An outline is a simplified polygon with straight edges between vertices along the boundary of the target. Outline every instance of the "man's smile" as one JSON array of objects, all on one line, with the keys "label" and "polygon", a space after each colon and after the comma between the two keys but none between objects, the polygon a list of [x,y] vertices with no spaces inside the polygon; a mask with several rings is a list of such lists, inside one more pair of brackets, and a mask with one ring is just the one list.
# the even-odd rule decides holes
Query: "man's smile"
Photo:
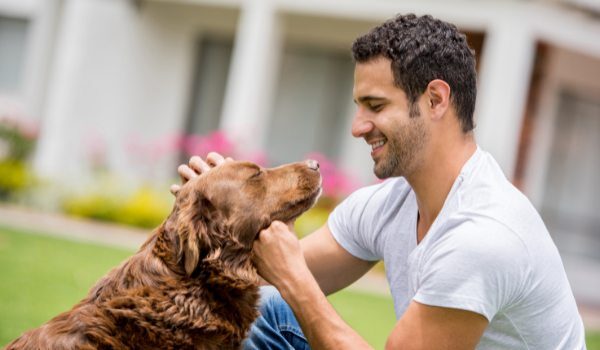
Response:
[{"label": "man's smile", "polygon": [[385,138],[381,139],[380,139],[372,141],[367,141],[367,142],[372,148],[372,150],[371,155],[373,156],[380,151],[387,142],[387,139]]}]

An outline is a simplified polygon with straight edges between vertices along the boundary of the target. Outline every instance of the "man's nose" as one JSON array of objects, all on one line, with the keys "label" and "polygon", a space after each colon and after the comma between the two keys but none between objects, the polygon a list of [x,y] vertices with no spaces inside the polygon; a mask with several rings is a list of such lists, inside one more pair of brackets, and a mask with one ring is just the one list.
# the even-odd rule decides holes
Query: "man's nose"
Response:
[{"label": "man's nose", "polygon": [[373,126],[372,122],[365,118],[360,115],[360,111],[357,111],[356,115],[354,117],[352,124],[352,129],[351,129],[353,137],[361,137],[366,134],[373,130]]}]

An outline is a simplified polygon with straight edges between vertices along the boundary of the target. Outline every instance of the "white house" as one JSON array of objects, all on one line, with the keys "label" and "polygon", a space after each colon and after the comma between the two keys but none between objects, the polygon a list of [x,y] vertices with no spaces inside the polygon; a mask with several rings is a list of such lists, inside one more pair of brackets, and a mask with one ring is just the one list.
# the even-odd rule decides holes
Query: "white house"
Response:
[{"label": "white house", "polygon": [[354,108],[351,98],[353,64],[348,50],[354,38],[374,25],[398,13],[430,14],[454,23],[467,33],[478,54],[479,90],[476,112],[476,134],[479,144],[494,155],[509,178],[513,179],[542,213],[565,260],[565,264],[579,301],[600,306],[600,184],[600,3],[595,0],[492,0],[488,1],[444,0],[409,1],[373,0],[0,0],[0,114],[23,115],[38,121],[40,132],[34,163],[37,170],[47,176],[70,181],[87,175],[99,148],[108,169],[132,178],[150,175],[157,180],[171,178],[180,157],[177,153],[148,159],[150,166],[129,151],[132,142],[145,143],[169,135],[224,130],[246,151],[265,150],[274,163],[300,159],[309,151],[319,151],[338,161],[342,167],[364,181],[372,181],[370,153],[364,141],[352,139],[349,130]]}]

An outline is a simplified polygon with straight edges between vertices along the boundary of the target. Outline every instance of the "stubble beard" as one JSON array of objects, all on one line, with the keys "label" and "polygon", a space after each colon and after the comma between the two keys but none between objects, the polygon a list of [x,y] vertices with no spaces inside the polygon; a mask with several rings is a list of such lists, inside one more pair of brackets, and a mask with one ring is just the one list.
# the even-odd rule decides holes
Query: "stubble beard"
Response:
[{"label": "stubble beard", "polygon": [[423,119],[419,116],[410,119],[408,123],[402,126],[392,135],[388,136],[387,147],[387,154],[381,159],[374,164],[374,173],[379,179],[383,179],[396,176],[408,176],[413,173],[418,166],[421,158],[421,151],[424,147],[428,136]]}]

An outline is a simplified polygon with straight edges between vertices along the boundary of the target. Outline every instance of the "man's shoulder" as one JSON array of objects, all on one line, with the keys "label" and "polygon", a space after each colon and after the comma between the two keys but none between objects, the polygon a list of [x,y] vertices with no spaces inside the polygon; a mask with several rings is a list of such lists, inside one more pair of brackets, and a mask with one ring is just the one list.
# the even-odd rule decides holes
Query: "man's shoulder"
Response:
[{"label": "man's shoulder", "polygon": [[484,223],[488,222],[492,225],[496,222],[509,228],[513,231],[521,233],[525,230],[538,229],[545,229],[537,211],[527,197],[505,177],[502,171],[491,155],[483,152],[479,166],[470,173],[465,180],[464,186],[458,191],[459,203],[456,208],[463,217],[476,218]]},{"label": "man's shoulder", "polygon": [[394,178],[390,178],[375,184],[359,188],[348,196],[343,202],[348,202],[359,203],[366,206],[378,205],[382,205],[387,201],[393,199],[398,200],[407,196],[412,190],[407,181],[402,177],[396,177]]},{"label": "man's shoulder", "polygon": [[366,223],[370,228],[378,225],[391,222],[398,222],[399,219],[413,212],[409,209],[416,207],[416,201],[414,198],[414,193],[408,183],[404,178],[399,177],[397,178],[391,178],[374,185],[364,187],[357,190],[340,203],[334,210],[330,218],[346,222],[350,222],[360,226],[360,223]]}]

